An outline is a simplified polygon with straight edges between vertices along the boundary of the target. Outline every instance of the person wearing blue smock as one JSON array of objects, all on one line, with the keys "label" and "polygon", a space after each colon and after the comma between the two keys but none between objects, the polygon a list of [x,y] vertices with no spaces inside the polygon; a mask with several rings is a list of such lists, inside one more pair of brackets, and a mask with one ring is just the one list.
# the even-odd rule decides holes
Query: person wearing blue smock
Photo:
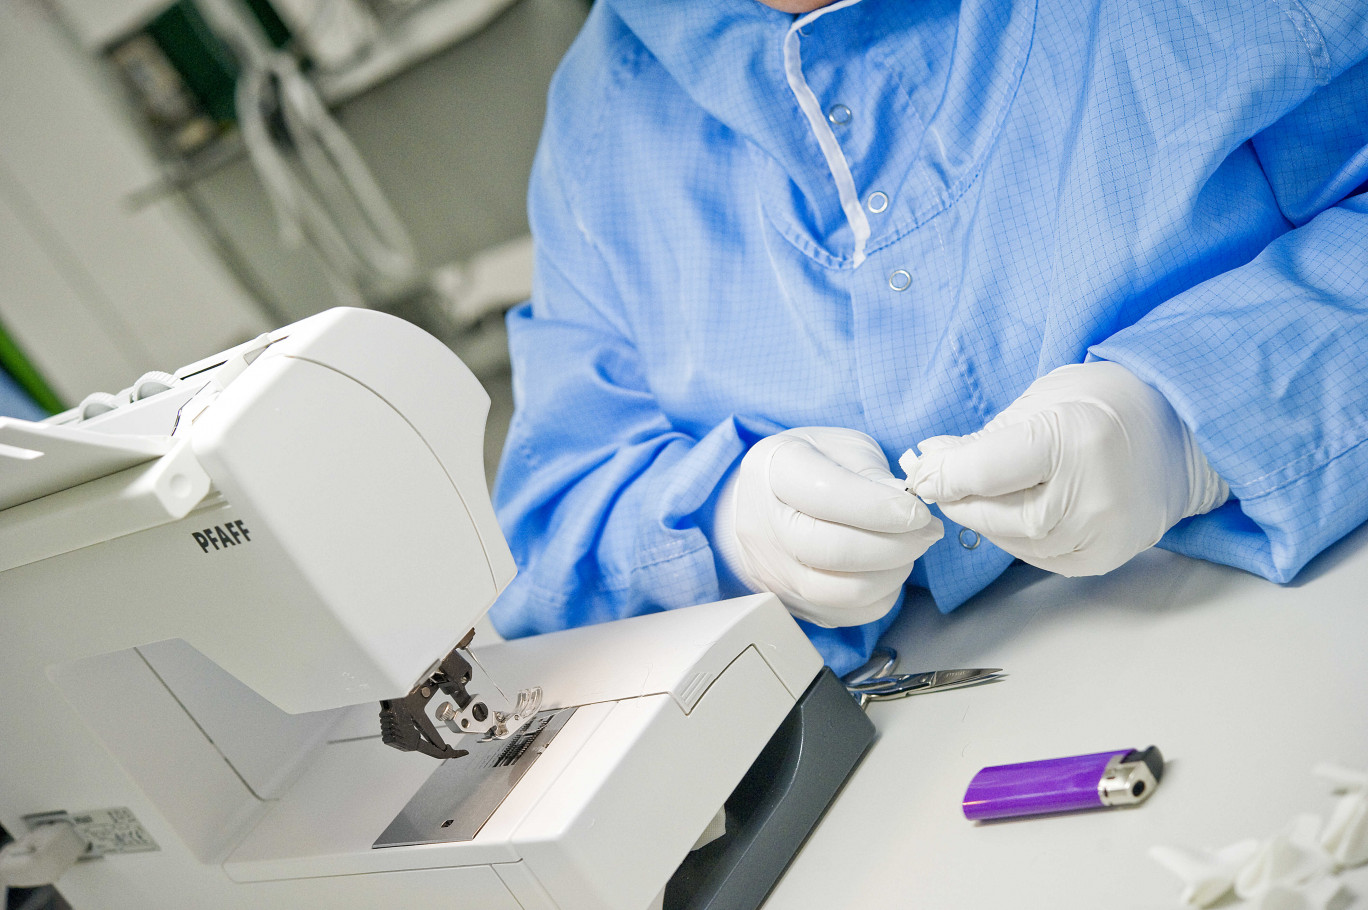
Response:
[{"label": "person wearing blue smock", "polygon": [[985,587],[1016,558],[1067,575],[1105,573],[1153,544],[1286,582],[1318,552],[1368,518],[1368,4],[1321,0],[1271,0],[1262,3],[952,0],[599,0],[555,77],[528,199],[536,250],[534,295],[508,316],[516,408],[495,487],[495,505],[521,571],[491,611],[498,630],[513,637],[769,589],[782,598],[837,673],[859,665],[894,618],[908,584],[925,588],[946,612]]}]

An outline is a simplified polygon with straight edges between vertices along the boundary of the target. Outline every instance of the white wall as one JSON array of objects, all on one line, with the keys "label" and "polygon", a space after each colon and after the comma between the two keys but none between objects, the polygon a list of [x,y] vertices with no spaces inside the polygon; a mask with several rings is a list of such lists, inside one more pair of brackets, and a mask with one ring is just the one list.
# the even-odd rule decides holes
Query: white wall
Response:
[{"label": "white wall", "polygon": [[143,24],[167,5],[167,0],[59,0],[65,15],[65,20],[74,30],[76,39],[88,50],[96,52],[107,43]]},{"label": "white wall", "polygon": [[270,328],[261,310],[220,260],[180,201],[170,197],[133,211],[128,195],[157,181],[157,170],[148,151],[111,98],[102,74],[34,0],[0,0],[0,147],[0,320],[58,393],[71,405],[91,391],[118,391],[147,369],[170,370]]}]

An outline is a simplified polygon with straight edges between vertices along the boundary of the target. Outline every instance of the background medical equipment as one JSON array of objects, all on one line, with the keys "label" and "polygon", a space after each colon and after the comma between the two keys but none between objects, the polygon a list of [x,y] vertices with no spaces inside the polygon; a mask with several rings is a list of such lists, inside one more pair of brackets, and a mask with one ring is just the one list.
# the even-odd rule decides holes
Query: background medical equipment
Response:
[{"label": "background medical equipment", "polygon": [[[487,497],[480,446],[488,398],[448,348],[407,322],[376,312],[344,309],[326,312],[170,373],[149,373],[118,394],[99,394],[45,423],[0,419],[0,691],[0,822],[26,842],[71,843],[37,828],[68,824],[92,845],[79,863],[47,869],[74,908],[376,906],[424,900],[484,910],[644,909],[663,892],[669,907],[757,906],[871,740],[872,727],[776,598],[761,595],[475,648],[469,634],[515,570]],[[728,833],[679,865],[725,806]],[[385,743],[441,755],[469,751],[443,764]]]},{"label": "background medical equipment", "polygon": [[982,768],[975,776],[963,797],[964,816],[972,821],[1139,804],[1150,797],[1163,774],[1163,758],[1158,748],[1151,746],[1143,750],[1122,750]]}]

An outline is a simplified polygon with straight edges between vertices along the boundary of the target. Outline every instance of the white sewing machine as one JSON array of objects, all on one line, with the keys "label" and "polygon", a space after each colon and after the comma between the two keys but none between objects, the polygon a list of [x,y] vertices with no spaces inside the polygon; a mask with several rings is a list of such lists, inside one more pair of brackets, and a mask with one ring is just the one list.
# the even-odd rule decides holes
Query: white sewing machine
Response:
[{"label": "white sewing machine", "polygon": [[[666,908],[756,907],[870,742],[873,729],[778,602],[767,594],[472,649],[469,633],[516,571],[486,495],[481,446],[489,399],[470,372],[438,341],[393,316],[346,309],[326,312],[169,374],[149,374],[119,395],[96,396],[43,424],[0,418],[0,823],[21,841],[0,855],[0,879],[18,885],[52,880],[76,910],[437,906],[486,910],[642,910],[662,899]],[[726,802],[728,834],[690,853]]]}]

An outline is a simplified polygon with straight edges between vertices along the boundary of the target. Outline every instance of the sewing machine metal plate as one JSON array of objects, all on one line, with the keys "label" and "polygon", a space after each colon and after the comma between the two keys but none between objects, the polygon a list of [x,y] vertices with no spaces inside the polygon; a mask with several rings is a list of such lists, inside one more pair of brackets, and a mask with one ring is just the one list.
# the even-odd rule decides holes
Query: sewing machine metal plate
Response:
[{"label": "sewing machine metal plate", "polygon": [[444,761],[375,842],[374,848],[469,841],[475,836],[577,709],[571,707],[541,712],[519,732],[507,739],[462,742],[469,755]]}]

